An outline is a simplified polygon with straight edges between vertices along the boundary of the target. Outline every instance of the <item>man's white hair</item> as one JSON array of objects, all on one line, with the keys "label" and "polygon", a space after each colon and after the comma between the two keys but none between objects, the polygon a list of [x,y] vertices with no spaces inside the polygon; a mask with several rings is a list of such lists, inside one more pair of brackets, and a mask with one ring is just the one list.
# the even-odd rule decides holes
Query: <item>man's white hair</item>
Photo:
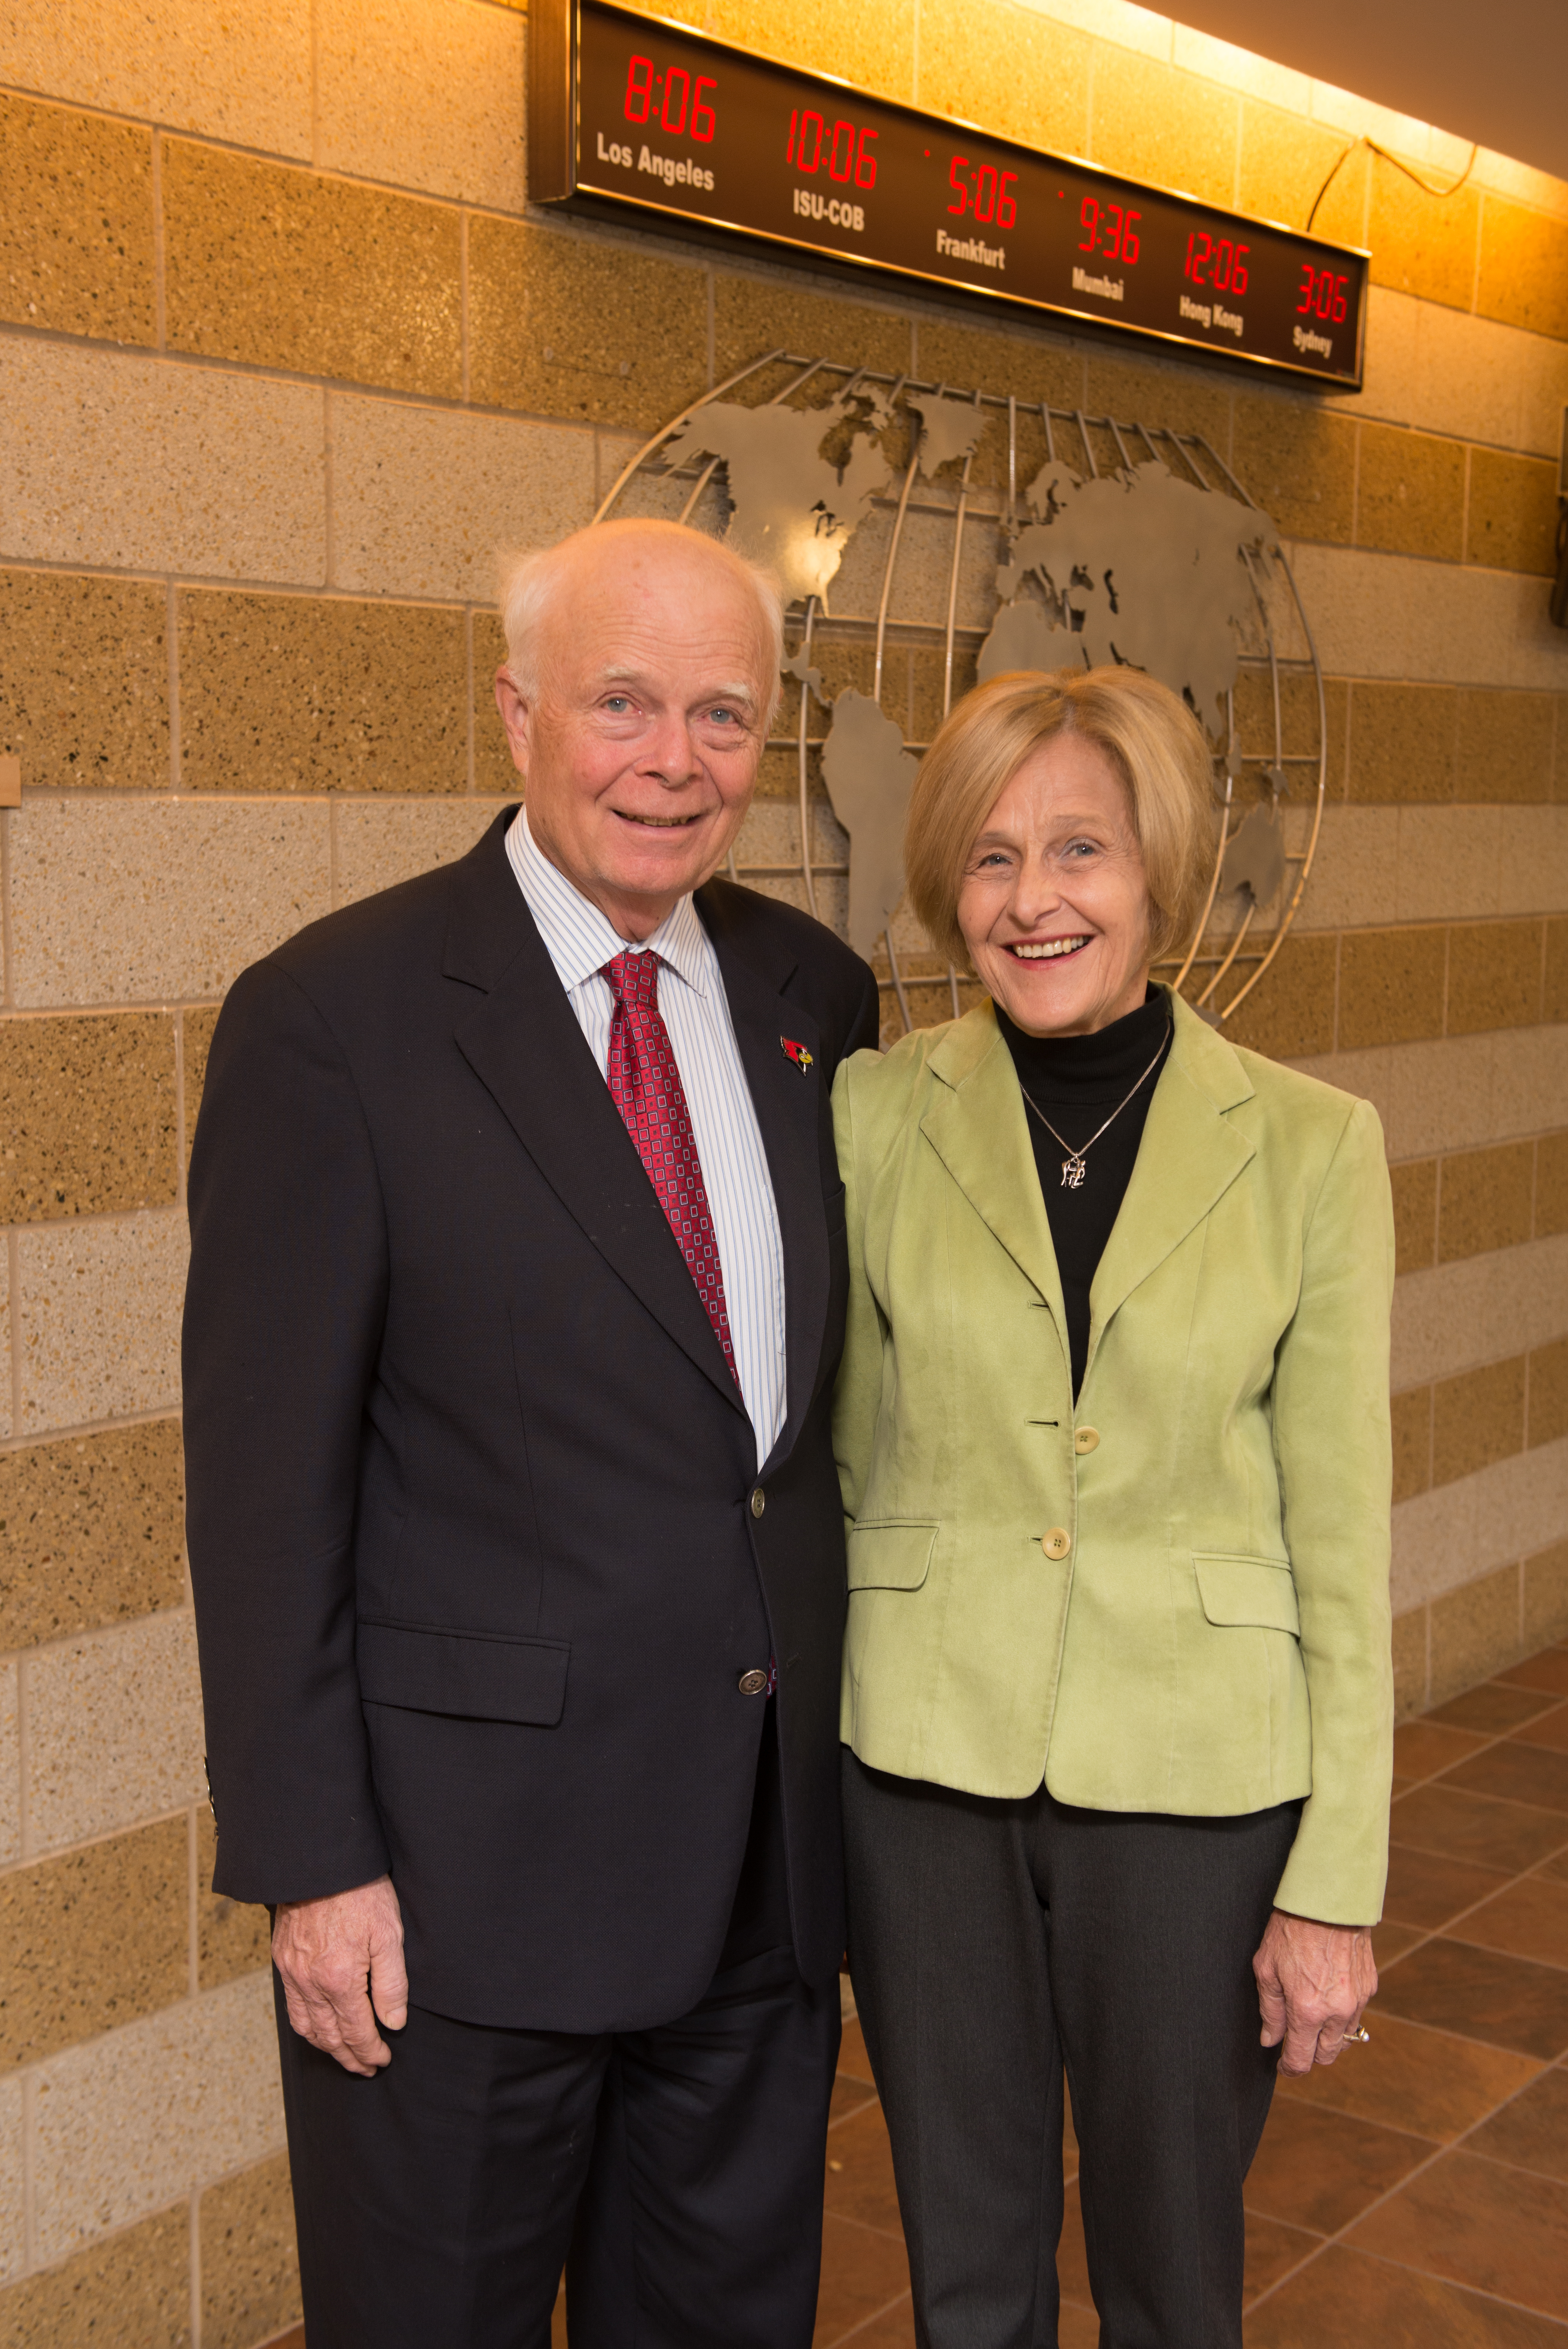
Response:
[{"label": "man's white hair", "polygon": [[736,584],[754,603],[767,669],[760,680],[760,724],[767,734],[782,692],[783,612],[778,587],[769,571],[700,531],[649,517],[588,525],[549,548],[500,559],[500,599],[511,673],[519,692],[531,703],[538,698],[541,683],[541,648],[546,624],[556,608],[574,552],[588,539],[635,538],[645,543],[664,541],[678,544],[682,554],[697,544],[730,573]]}]

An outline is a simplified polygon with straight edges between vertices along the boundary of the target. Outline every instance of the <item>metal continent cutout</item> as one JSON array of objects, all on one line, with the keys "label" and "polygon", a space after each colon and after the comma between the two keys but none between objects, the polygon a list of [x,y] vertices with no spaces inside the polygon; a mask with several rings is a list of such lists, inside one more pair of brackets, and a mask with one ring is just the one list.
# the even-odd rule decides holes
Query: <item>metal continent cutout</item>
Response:
[{"label": "metal continent cutout", "polygon": [[[1004,605],[978,657],[981,680],[1012,667],[1047,668],[1121,663],[1141,668],[1187,698],[1212,738],[1225,733],[1225,697],[1235,683],[1243,628],[1257,605],[1246,560],[1249,554],[1264,565],[1279,554],[1278,535],[1266,515],[1181,481],[1155,459],[1119,474],[1084,481],[1060,463],[1046,466],[1027,491],[1028,504],[1039,519],[1022,529],[995,576]],[[1044,590],[1044,602],[1026,592],[1033,582]]]},{"label": "metal continent cutout", "polygon": [[[1211,739],[1224,814],[1204,922],[1221,889],[1243,909],[1202,962],[1217,968],[1195,1000],[1207,1018],[1227,1018],[1272,961],[1298,905],[1321,823],[1326,757],[1317,657],[1278,532],[1200,436],[1090,419],[1117,442],[1117,470],[1100,471],[1082,414],[1041,408],[1048,458],[1015,507],[977,504],[970,522],[999,530],[994,605],[972,611],[961,632],[976,644],[979,678],[1008,671],[1123,663],[1153,674],[1187,699]],[[717,473],[718,506],[712,523],[730,544],[771,570],[803,630],[784,671],[802,687],[798,745],[802,873],[810,909],[817,910],[808,847],[808,748],[817,748],[832,812],[849,839],[847,931],[851,944],[868,957],[883,938],[903,1021],[910,1017],[892,944],[892,920],[903,894],[903,831],[919,759],[880,701],[884,635],[931,636],[936,616],[894,617],[888,609],[906,512],[954,514],[945,636],[948,707],[953,679],[954,616],[973,458],[997,409],[1006,415],[1008,481],[1012,480],[1015,402],[995,394],[921,387],[818,358],[760,406],[718,396],[696,404],[648,442],[600,507],[603,517],[635,474],[671,487],[686,522]],[[834,618],[829,600],[852,541],[872,516],[888,537],[879,611]],[[813,624],[876,632],[873,694],[846,687],[829,703]],[[1275,899],[1290,866],[1301,867],[1274,936],[1233,1003],[1222,1007],[1214,990],[1234,964],[1253,916]],[[1273,746],[1260,752],[1239,743],[1235,689],[1242,665],[1273,674]],[[1319,740],[1312,752],[1284,750],[1281,673],[1305,670],[1315,680]],[[1319,786],[1305,852],[1287,845],[1280,812],[1296,770],[1315,766]],[[1305,651],[1277,653],[1270,609],[1275,580],[1295,606]],[[958,468],[956,509],[912,499],[914,482]],[[808,379],[836,371],[841,388],[817,406],[794,405]],[[1233,794],[1245,775],[1260,781],[1267,797],[1236,823]],[[906,416],[916,428],[902,460],[886,453],[887,431]],[[1072,470],[1057,451],[1052,425],[1082,443],[1084,471]],[[799,364],[779,350],[752,363],[724,391],[775,363]],[[811,704],[830,711],[824,738],[809,731]],[[1200,930],[1176,975],[1184,981],[1204,940]],[[1126,442],[1140,434],[1150,456],[1137,460]],[[1155,436],[1171,444],[1170,463],[1154,450]],[[944,979],[958,1009],[957,978]],[[1235,494],[1215,493],[1217,473]]]}]

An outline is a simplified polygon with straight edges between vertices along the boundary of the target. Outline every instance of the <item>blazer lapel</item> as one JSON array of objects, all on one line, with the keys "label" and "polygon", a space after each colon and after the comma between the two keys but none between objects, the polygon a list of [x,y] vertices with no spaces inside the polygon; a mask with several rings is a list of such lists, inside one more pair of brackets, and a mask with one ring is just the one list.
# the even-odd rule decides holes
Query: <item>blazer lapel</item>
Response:
[{"label": "blazer lapel", "polygon": [[[786,1419],[771,1456],[787,1457],[818,1390],[830,1277],[820,1164],[822,1057],[820,1031],[809,1013],[781,992],[795,969],[794,958],[761,965],[726,892],[711,884],[697,894],[696,905],[717,952],[736,1039],[768,1161],[782,1242],[786,1323]],[[783,1051],[784,1038],[803,1044],[813,1057],[805,1074]]]},{"label": "blazer lapel", "polygon": [[1017,1078],[988,1002],[956,1023],[933,1052],[930,1067],[945,1088],[922,1121],[922,1131],[965,1195],[1036,1288],[1053,1316],[1066,1362],[1070,1353],[1061,1283]]},{"label": "blazer lapel", "polygon": [[1172,998],[1175,1031],[1171,1052],[1156,1085],[1131,1179],[1091,1286],[1090,1367],[1105,1329],[1119,1307],[1200,1223],[1254,1155],[1254,1146],[1222,1114],[1251,1096],[1253,1090],[1238,1054],[1180,999]]},{"label": "blazer lapel", "polygon": [[745,1414],[745,1406],[666,1218],[597,1067],[506,858],[503,838],[509,810],[455,872],[445,974],[483,990],[482,999],[458,1019],[455,1041],[563,1205],[620,1278],[731,1405]]}]

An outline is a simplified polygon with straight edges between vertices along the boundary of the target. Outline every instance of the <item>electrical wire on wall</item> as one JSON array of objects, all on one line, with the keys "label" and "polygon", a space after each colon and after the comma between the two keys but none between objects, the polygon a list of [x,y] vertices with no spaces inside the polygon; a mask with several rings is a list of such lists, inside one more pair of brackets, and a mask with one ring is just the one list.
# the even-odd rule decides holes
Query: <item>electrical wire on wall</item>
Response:
[{"label": "electrical wire on wall", "polygon": [[1387,161],[1428,194],[1443,202],[1459,193],[1470,178],[1479,155],[1479,142],[1472,143],[1471,152],[1462,172],[1447,187],[1434,186],[1393,152],[1365,134],[1349,140],[1336,160],[1317,192],[1307,216],[1305,229],[1310,234],[1318,210],[1338,172],[1353,152],[1363,147]]}]

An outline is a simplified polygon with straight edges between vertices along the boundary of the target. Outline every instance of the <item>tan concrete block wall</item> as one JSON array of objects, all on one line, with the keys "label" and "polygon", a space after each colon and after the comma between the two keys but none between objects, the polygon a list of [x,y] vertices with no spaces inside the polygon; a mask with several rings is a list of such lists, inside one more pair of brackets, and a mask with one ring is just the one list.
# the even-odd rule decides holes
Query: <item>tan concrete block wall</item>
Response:
[{"label": "tan concrete block wall", "polygon": [[[518,787],[493,709],[495,549],[545,543],[588,518],[648,429],[773,345],[1203,432],[1284,529],[1328,678],[1330,809],[1302,924],[1234,1032],[1375,1101],[1394,1161],[1400,1252],[1396,1327],[1396,1640],[1401,1704],[1417,1707],[1568,1628],[1568,643],[1544,622],[1553,460],[1568,380],[1568,189],[1491,154],[1446,203],[1355,141],[1368,134],[1441,186],[1466,160],[1456,141],[1116,0],[693,1],[708,30],[910,99],[1275,217],[1318,224],[1375,251],[1366,391],[1317,398],[1242,374],[527,212],[523,178],[524,14],[490,0],[270,0],[227,16],[192,0],[60,0],[0,14],[0,750],[21,757],[25,802],[0,822],[0,2312],[18,2343],[249,2349],[294,2320],[298,2298],[265,1974],[265,1915],[215,1899],[181,1515],[177,1365],[185,1171],[217,1007],[235,971],[305,920],[464,851]],[[769,755],[741,855],[786,865],[797,854],[793,761]],[[978,451],[961,596],[978,611],[1006,467],[997,432]],[[885,691],[913,740],[940,714],[939,662],[920,647],[889,661]],[[906,608],[941,616],[946,538],[913,514]],[[813,854],[841,864],[845,842],[818,789]],[[876,575],[869,534],[841,583],[851,602]],[[855,647],[837,649],[833,682],[870,683]]]}]

